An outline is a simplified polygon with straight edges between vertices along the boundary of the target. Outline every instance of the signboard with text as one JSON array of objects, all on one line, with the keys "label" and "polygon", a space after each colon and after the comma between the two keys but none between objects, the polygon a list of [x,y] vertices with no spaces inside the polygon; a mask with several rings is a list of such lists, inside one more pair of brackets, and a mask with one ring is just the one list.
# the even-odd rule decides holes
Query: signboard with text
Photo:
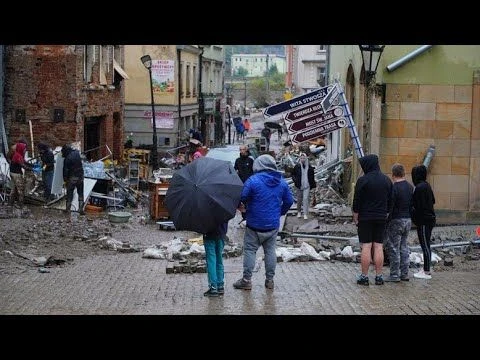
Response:
[{"label": "signboard with text", "polygon": [[310,92],[290,99],[270,106],[264,109],[263,113],[264,117],[268,117],[272,116],[291,110],[296,109],[305,105],[321,101],[326,96],[333,86],[334,85],[330,85]]}]

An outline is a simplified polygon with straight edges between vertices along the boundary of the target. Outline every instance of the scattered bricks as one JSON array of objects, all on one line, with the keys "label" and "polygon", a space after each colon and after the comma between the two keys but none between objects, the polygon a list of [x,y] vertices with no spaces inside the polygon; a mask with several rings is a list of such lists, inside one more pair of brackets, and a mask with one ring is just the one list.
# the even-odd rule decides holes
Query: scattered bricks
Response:
[{"label": "scattered bricks", "polygon": [[453,266],[453,258],[449,257],[448,257],[444,259],[444,265],[447,266]]},{"label": "scattered bricks", "polygon": [[186,263],[188,264],[184,264],[183,267],[182,272],[185,273],[192,273],[190,264]]},{"label": "scattered bricks", "polygon": [[206,265],[197,265],[196,272],[199,273],[206,273]]},{"label": "scattered bricks", "polygon": [[168,263],[167,261],[166,270],[166,274],[173,274],[174,272],[174,263],[173,261],[169,261]]},{"label": "scattered bricks", "polygon": [[174,273],[182,273],[183,271],[183,265],[182,265],[177,261],[175,261],[174,264]]}]

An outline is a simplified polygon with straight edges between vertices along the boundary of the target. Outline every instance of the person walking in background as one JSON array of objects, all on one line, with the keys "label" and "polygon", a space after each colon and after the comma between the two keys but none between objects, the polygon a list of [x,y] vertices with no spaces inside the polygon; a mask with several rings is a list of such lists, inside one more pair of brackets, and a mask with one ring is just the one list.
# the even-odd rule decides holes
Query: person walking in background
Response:
[{"label": "person walking in background", "polygon": [[224,275],[223,256],[223,252],[228,226],[228,222],[226,222],[217,227],[218,228],[203,235],[203,240],[205,251],[207,269],[208,289],[204,294],[204,296],[212,297],[216,297],[224,294]]},{"label": "person walking in background", "polygon": [[261,131],[261,136],[265,138],[266,140],[266,150],[269,151],[270,142],[271,134],[271,129],[265,124],[263,129]]},{"label": "person walking in background", "polygon": [[[357,280],[357,284],[364,285],[369,285],[369,279],[368,275],[372,254],[375,267],[375,285],[383,285],[384,281],[382,272],[384,259],[383,250],[383,241],[388,213],[391,208],[392,198],[392,182],[386,175],[381,172],[379,164],[378,156],[374,154],[370,154],[359,159],[360,164],[364,173],[356,182],[352,207],[354,223],[358,226],[358,235],[361,246],[361,273]],[[372,243],[373,245],[373,255],[372,252]]]},{"label": "person walking in background", "polygon": [[240,155],[235,162],[234,167],[243,183],[245,183],[248,178],[253,174],[253,164],[254,160],[250,156],[249,150],[246,145],[242,145],[239,147]]},{"label": "person walking in background", "polygon": [[391,209],[389,213],[386,232],[387,236],[385,246],[389,260],[390,274],[385,280],[391,282],[409,281],[408,273],[409,265],[409,249],[407,243],[408,234],[411,228],[410,210],[413,191],[413,187],[405,178],[405,170],[402,164],[397,163],[392,166],[392,176],[393,184]]},{"label": "person walking in background", "polygon": [[[12,187],[9,196],[8,206],[15,205],[22,209],[24,205],[25,179],[23,169],[27,170],[31,170],[33,167],[25,162],[25,156],[27,149],[26,141],[22,138],[11,148],[10,155],[6,157],[10,160],[10,175],[12,182]],[[18,203],[15,202],[16,197],[18,197]]]},{"label": "person walking in background", "polygon": [[436,215],[434,210],[435,198],[430,184],[426,181],[427,175],[427,168],[423,165],[422,165],[412,167],[411,175],[413,183],[415,187],[412,198],[412,202],[410,212],[411,218],[417,229],[417,234],[420,245],[422,249],[424,262],[423,269],[414,274],[414,278],[425,279],[431,279],[431,274],[430,270],[431,264],[431,252],[430,243],[432,230],[436,224]]},{"label": "person walking in background", "polygon": [[253,167],[254,174],[248,178],[244,185],[241,196],[241,203],[238,210],[246,213],[246,219],[247,223],[245,231],[243,249],[243,276],[233,284],[235,289],[251,290],[252,286],[251,280],[256,258],[258,247],[263,246],[265,267],[265,288],[274,289],[274,278],[277,259],[275,251],[276,239],[280,223],[280,216],[286,214],[293,203],[293,198],[288,184],[277,169],[275,159],[270,155],[264,154],[254,160]]},{"label": "person walking in background", "polygon": [[244,137],[248,137],[247,136],[251,128],[251,124],[249,120],[247,119],[249,118],[245,118],[243,121],[244,131]]},{"label": "person walking in background", "polygon": [[46,143],[40,142],[37,146],[40,154],[40,158],[42,163],[42,178],[44,186],[44,198],[46,203],[52,200],[51,195],[51,190],[53,181],[54,169],[54,165],[55,161],[53,152]]},{"label": "person walking in background", "polygon": [[73,194],[75,189],[77,190],[78,198],[78,209],[80,215],[84,215],[84,173],[83,166],[79,151],[67,144],[62,147],[61,152],[63,159],[64,157],[63,174],[63,178],[66,185],[67,192],[66,207],[67,220],[71,221],[71,207],[73,199]]},{"label": "person walking in background", "polygon": [[304,153],[300,153],[299,159],[297,163],[294,167],[292,174],[292,179],[296,188],[297,202],[297,217],[300,218],[303,208],[303,215],[305,220],[308,219],[308,213],[310,202],[310,190],[316,187],[314,176],[314,169],[309,163],[308,156]]}]

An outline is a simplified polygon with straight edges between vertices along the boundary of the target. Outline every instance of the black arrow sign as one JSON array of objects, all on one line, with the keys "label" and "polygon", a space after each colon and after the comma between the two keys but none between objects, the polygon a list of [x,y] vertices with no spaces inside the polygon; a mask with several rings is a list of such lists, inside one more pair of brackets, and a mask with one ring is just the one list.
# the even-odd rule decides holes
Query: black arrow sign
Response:
[{"label": "black arrow sign", "polygon": [[293,144],[299,143],[317,138],[344,127],[347,125],[345,119],[341,118],[341,119],[319,126],[311,128],[306,131],[297,134],[293,136],[291,140]]},{"label": "black arrow sign", "polygon": [[320,101],[325,97],[333,85],[332,85],[295,97],[291,99],[268,107],[264,109],[263,113],[264,117],[268,117],[284,112],[288,111],[313,102]]},{"label": "black arrow sign", "polygon": [[312,116],[299,120],[288,125],[288,130],[292,132],[296,132],[308,128],[320,125],[325,122],[327,122],[342,115],[344,111],[340,108],[334,108],[329,111],[325,114],[322,112],[318,112]]},{"label": "black arrow sign", "polygon": [[285,117],[286,120],[294,121],[299,119],[305,116],[310,115],[313,113],[317,114],[320,112],[322,112],[322,108],[320,102],[316,102],[314,103],[313,103],[309,106],[301,108],[297,110],[291,111],[288,112]]}]

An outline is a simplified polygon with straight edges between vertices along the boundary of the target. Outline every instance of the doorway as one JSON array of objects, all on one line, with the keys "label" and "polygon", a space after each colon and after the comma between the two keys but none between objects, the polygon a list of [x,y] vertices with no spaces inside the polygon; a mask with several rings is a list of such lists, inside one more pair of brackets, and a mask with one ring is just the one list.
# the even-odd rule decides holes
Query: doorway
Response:
[{"label": "doorway", "polygon": [[86,158],[90,161],[97,161],[100,157],[100,147],[101,129],[101,125],[102,117],[97,116],[95,117],[89,117],[85,119],[84,132],[84,150]]}]

